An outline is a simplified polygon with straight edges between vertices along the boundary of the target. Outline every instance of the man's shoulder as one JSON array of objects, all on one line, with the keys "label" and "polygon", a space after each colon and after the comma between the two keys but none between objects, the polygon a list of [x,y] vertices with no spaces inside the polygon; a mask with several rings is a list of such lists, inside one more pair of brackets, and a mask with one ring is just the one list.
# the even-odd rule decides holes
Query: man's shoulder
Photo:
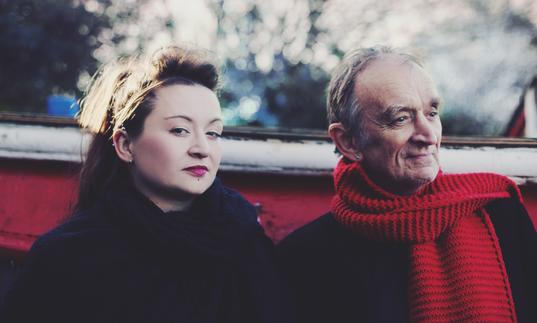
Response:
[{"label": "man's shoulder", "polygon": [[519,200],[515,198],[503,198],[499,199],[495,199],[488,203],[486,207],[489,211],[489,213],[510,212],[519,212],[525,208],[523,203]]},{"label": "man's shoulder", "polygon": [[537,233],[534,226],[524,205],[521,201],[515,198],[508,199],[498,199],[491,202],[485,207],[490,216],[491,221],[500,246],[506,270],[508,275],[517,314],[520,322],[536,322],[537,313],[531,305],[531,300],[536,299],[537,287],[537,252]]},{"label": "man's shoulder", "polygon": [[533,239],[537,239],[537,234],[535,227],[525,206],[521,201],[515,198],[510,198],[506,199],[497,199],[490,202],[486,207],[486,209],[490,216],[490,218],[496,230],[500,234],[509,233],[515,235],[522,233],[522,232]]},{"label": "man's shoulder", "polygon": [[307,250],[311,250],[328,249],[345,235],[346,233],[342,227],[338,224],[331,213],[327,213],[293,232],[278,244],[278,249],[290,252],[296,251],[301,252]]}]

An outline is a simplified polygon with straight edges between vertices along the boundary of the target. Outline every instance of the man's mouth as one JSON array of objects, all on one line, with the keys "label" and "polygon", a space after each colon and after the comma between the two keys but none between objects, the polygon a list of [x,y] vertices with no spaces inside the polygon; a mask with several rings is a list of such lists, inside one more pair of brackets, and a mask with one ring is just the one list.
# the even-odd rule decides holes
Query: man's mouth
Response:
[{"label": "man's mouth", "polygon": [[409,154],[408,153],[407,158],[423,158],[432,157],[433,154],[431,153],[419,153],[415,154]]},{"label": "man's mouth", "polygon": [[426,152],[428,153],[420,153],[408,154],[406,158],[408,161],[415,165],[419,165],[426,166],[432,165],[435,161],[434,154],[430,152]]}]

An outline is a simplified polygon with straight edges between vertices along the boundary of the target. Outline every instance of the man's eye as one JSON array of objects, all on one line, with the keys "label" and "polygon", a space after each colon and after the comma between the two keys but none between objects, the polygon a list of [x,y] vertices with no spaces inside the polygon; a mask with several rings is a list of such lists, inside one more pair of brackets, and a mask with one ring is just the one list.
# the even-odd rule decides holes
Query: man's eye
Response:
[{"label": "man's eye", "polygon": [[220,138],[222,135],[218,132],[214,131],[211,131],[207,132],[207,135],[214,138]]},{"label": "man's eye", "polygon": [[402,123],[406,121],[409,117],[407,116],[402,116],[397,118],[392,122],[396,124],[398,123]]},{"label": "man's eye", "polygon": [[429,113],[430,118],[431,117],[434,117],[438,116],[438,112],[437,111],[433,111]]}]

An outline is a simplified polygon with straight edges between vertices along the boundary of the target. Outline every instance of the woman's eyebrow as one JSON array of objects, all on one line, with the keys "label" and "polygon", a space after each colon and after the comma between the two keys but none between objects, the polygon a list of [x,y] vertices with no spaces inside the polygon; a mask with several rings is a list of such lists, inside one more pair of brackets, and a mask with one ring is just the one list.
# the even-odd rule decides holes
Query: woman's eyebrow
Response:
[{"label": "woman's eyebrow", "polygon": [[190,122],[192,122],[192,119],[190,117],[183,115],[174,115],[170,116],[163,118],[166,120],[170,119],[179,118],[184,119]]},{"label": "woman's eyebrow", "polygon": [[211,120],[208,124],[211,124],[219,122],[223,122],[221,118],[215,118]]},{"label": "woman's eyebrow", "polygon": [[[193,119],[185,115],[174,115],[163,118],[166,120],[177,118],[183,119],[189,122],[193,122]],[[219,122],[223,122],[221,118],[217,117],[218,118],[211,119],[208,123],[209,125],[215,123]]]}]

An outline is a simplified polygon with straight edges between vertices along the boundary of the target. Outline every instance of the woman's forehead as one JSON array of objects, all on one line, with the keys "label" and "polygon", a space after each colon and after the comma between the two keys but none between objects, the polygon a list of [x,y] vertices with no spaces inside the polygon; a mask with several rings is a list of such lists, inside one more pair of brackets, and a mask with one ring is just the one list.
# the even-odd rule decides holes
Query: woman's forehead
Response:
[{"label": "woman's forehead", "polygon": [[182,85],[174,84],[160,88],[155,91],[155,98],[152,111],[148,117],[148,122],[176,121],[205,124],[210,123],[217,119],[221,119],[221,111],[219,102],[214,92],[207,88],[199,85]]}]

